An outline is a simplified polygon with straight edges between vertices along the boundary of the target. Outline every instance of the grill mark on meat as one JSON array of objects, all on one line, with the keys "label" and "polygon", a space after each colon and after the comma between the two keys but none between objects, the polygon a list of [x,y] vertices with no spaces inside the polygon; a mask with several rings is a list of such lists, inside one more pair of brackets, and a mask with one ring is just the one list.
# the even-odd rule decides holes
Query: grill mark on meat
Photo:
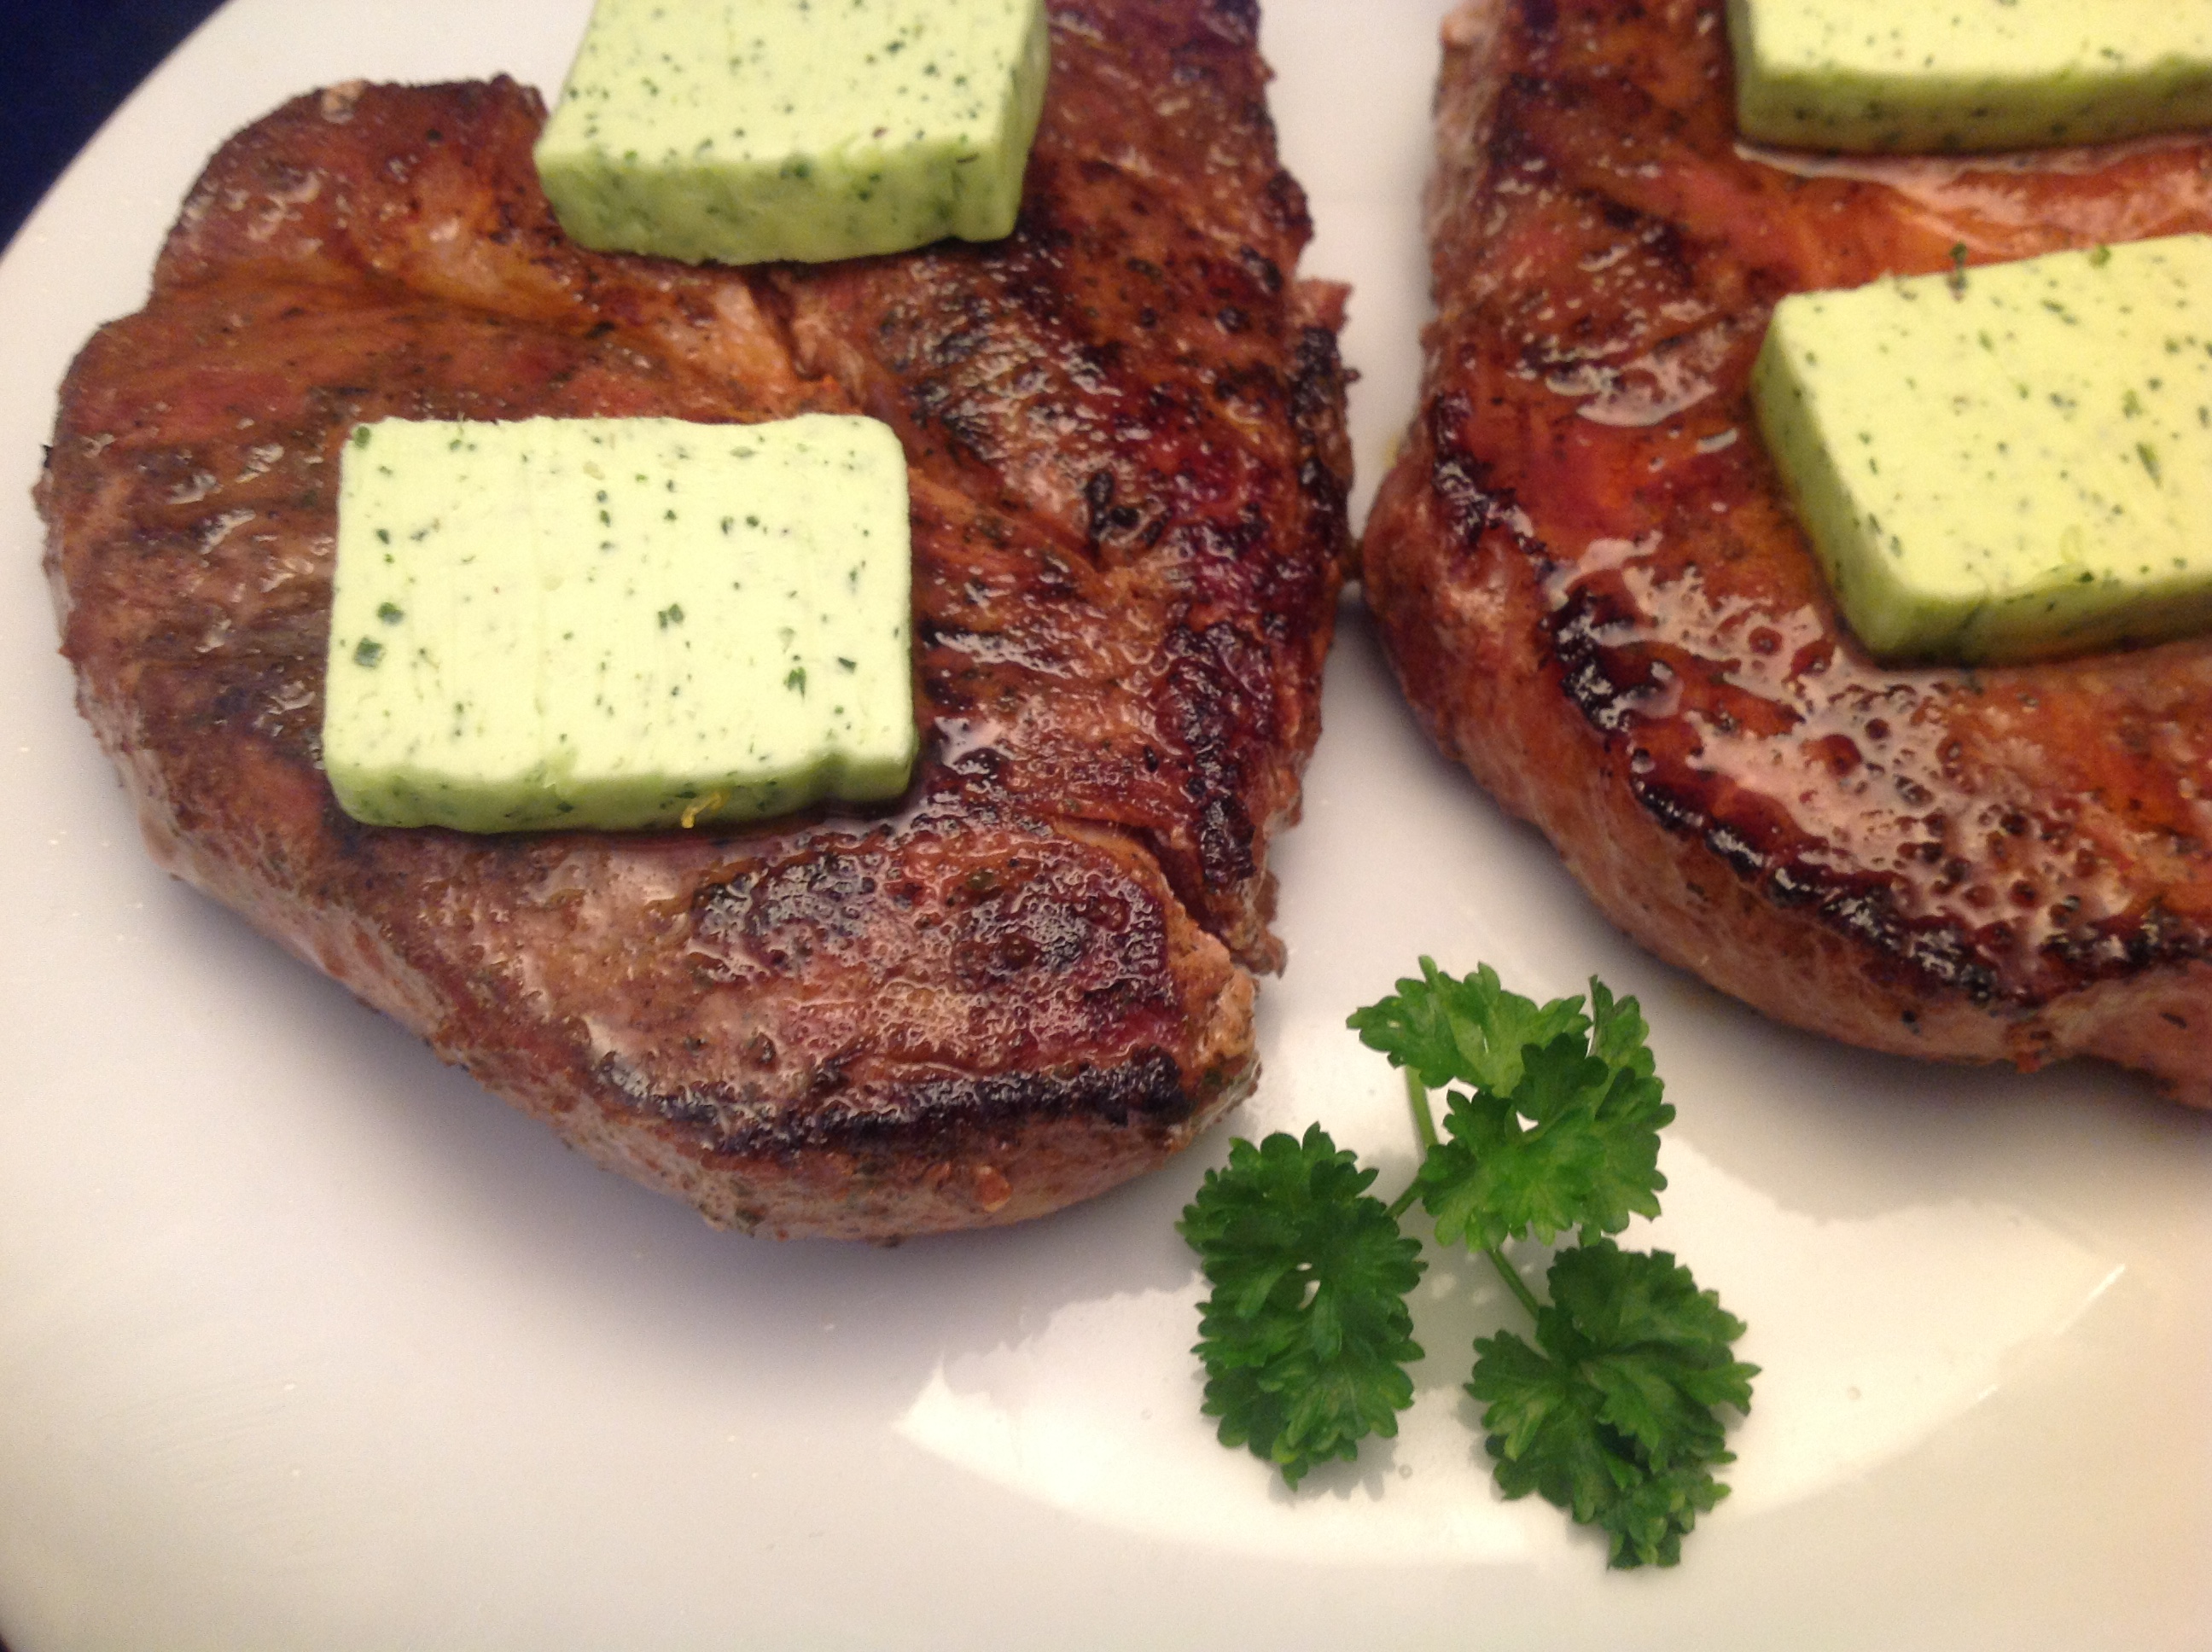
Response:
[{"label": "grill mark on meat", "polygon": [[1004,1144],[1004,1136],[1043,1120],[1085,1119],[1119,1129],[1173,1127],[1188,1121],[1194,1104],[1173,1056],[1158,1049],[1139,1052],[1115,1067],[980,1076],[957,1074],[916,1082],[887,1102],[857,1104],[834,1099],[842,1084],[833,1081],[823,1089],[826,1100],[801,1112],[791,1108],[758,1086],[720,1081],[667,1090],[616,1056],[605,1057],[599,1076],[634,1108],[688,1132],[702,1152],[742,1159],[805,1151],[923,1159],[932,1155],[969,1155]]},{"label": "grill mark on meat", "polygon": [[1440,396],[1425,416],[1434,456],[1430,467],[1431,485],[1448,509],[1447,527],[1452,543],[1462,551],[1473,554],[1486,532],[1502,530],[1512,548],[1544,577],[1549,577],[1555,565],[1544,547],[1528,530],[1527,514],[1520,510],[1510,489],[1500,484],[1495,467],[1461,446],[1455,432],[1474,416],[1474,402],[1464,393],[1452,392]]}]

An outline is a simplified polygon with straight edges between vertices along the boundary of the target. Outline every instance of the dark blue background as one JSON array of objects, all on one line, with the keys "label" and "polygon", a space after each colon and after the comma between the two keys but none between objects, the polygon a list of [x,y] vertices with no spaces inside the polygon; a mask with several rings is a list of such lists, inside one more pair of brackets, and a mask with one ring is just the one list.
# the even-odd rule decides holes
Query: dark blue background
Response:
[{"label": "dark blue background", "polygon": [[18,0],[9,9],[9,39],[0,52],[0,246],[11,238],[55,178],[114,108],[198,22],[216,9],[216,0]]}]

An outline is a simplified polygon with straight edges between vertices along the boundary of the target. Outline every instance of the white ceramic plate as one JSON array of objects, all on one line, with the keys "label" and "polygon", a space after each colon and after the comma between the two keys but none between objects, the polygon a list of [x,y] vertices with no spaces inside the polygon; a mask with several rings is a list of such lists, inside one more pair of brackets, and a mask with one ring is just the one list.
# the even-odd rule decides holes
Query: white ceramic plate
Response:
[{"label": "white ceramic plate", "polygon": [[[1497,1498],[1463,1394],[1469,1341],[1515,1312],[1475,1267],[1438,1262],[1417,1301],[1420,1393],[1401,1436],[1290,1496],[1256,1460],[1219,1449],[1196,1410],[1194,1266],[1171,1225],[1227,1132],[1154,1178],[1028,1229],[881,1249],[745,1241],[598,1170],[216,908],[152,870],[57,658],[28,496],[61,371],[96,323],[138,306],[158,241],[202,160],[224,135],[296,91],[337,80],[512,74],[557,85],[586,0],[234,0],[137,94],[73,167],[0,264],[0,1631],[19,1652],[70,1648],[717,1647],[2174,1648],[2212,1641],[2212,1128],[2110,1071],[1960,1074],[1868,1057],[1772,1027],[1632,950],[1595,915],[1546,850],[1424,747],[1355,615],[1336,652],[1305,818],[1279,855],[1290,971],[1262,995],[1265,1081],[1237,1130],[1326,1123],[1403,1183],[1411,1143],[1395,1077],[1341,1023],[1427,951],[1456,970],[1487,959],[1531,994],[1577,991],[1591,971],[1642,998],[1679,1120],[1667,1142],[1668,1214],[1655,1230],[1752,1325],[1740,1352],[1765,1366],[1727,1503],[1698,1529],[1678,1571],[1607,1575],[1600,1546],[1544,1505]],[[1320,232],[1307,266],[1358,283],[1350,334],[1363,502],[1413,397],[1424,279],[1416,212],[1441,0],[1276,0],[1267,28],[1285,158],[1309,186]]]}]

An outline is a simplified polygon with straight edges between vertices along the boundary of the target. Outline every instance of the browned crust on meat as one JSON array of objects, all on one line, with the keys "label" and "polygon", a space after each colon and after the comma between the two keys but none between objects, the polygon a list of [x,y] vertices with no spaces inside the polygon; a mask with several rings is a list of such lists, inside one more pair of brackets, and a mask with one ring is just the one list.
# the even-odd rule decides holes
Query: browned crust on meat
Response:
[{"label": "browned crust on meat", "polygon": [[[1340,292],[1292,278],[1307,230],[1297,188],[1276,167],[1249,6],[1091,0],[1055,6],[1054,82],[1017,236],[1006,243],[841,265],[726,272],[582,252],[557,234],[528,161],[542,106],[514,85],[336,88],[294,101],[226,144],[186,203],[143,312],[101,331],[72,369],[39,501],[50,525],[47,564],[83,710],[121,770],[156,856],[605,1163],[690,1200],[713,1221],[768,1233],[881,1239],[1038,1216],[1161,1163],[1249,1089],[1255,1072],[1249,967],[1274,965],[1267,841],[1294,813],[1346,546]],[[866,408],[902,429],[914,470],[917,681],[926,754],[908,796],[881,817],[813,814],[745,831],[492,837],[363,828],[335,809],[319,760],[337,447],[363,418],[650,413],[726,421]],[[1060,375],[983,371],[1011,349]],[[1103,222],[1137,205],[1143,233]],[[1145,527],[1116,542],[1125,503]]]},{"label": "browned crust on meat", "polygon": [[1758,440],[1748,404],[1748,369],[1772,304],[1786,292],[1948,267],[1954,246],[1978,260],[2212,226],[2212,143],[2179,139],[2014,162],[1817,165],[1736,150],[1720,6],[1700,0],[1527,0],[1465,8],[1447,26],[1431,221],[1437,297],[1423,411],[1380,495],[1363,545],[1367,596],[1407,695],[1431,734],[1513,811],[1539,824],[1605,912],[1640,942],[1778,1018],[1883,1051],[2031,1066],[2079,1053],[2137,1066],[2185,1101],[2212,1104],[2212,643],[2202,640],[2057,664],[1979,671],[1878,667],[1843,629]]}]

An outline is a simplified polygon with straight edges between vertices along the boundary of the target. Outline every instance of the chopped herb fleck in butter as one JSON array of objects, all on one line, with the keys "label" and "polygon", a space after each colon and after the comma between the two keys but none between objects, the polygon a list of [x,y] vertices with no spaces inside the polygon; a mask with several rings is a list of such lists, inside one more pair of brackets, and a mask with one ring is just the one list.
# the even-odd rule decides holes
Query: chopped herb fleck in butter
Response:
[{"label": "chopped herb fleck in butter", "polygon": [[948,236],[994,240],[1012,233],[1048,76],[1048,29],[1042,0],[599,0],[560,100],[536,149],[540,179],[565,230],[583,245],[702,261],[823,260],[901,251]]},{"label": "chopped herb fleck in butter", "polygon": [[2190,235],[1978,267],[1955,302],[1923,302],[1944,288],[1948,275],[1885,280],[1856,290],[1795,295],[1778,306],[1753,374],[1758,417],[1851,629],[1879,658],[1977,662],[2031,659],[2172,637],[2212,623],[2212,235]]},{"label": "chopped herb fleck in butter", "polygon": [[1755,142],[1857,152],[1969,152],[2078,144],[2212,125],[2212,8],[2200,0],[1729,0],[1727,21],[1736,66],[1739,128]]},{"label": "chopped herb fleck in butter", "polygon": [[[325,763],[342,805],[368,823],[501,831],[558,826],[612,829],[748,818],[830,797],[858,801],[895,797],[905,786],[917,745],[910,688],[908,499],[904,460],[895,434],[872,419],[811,416],[767,425],[704,425],[653,419],[462,424],[390,421],[358,428],[345,450],[324,736]],[[858,676],[858,690],[831,708],[775,689],[835,662]],[[680,488],[702,510],[673,515],[655,502]],[[714,525],[740,517],[775,530],[727,537]],[[847,578],[857,554],[864,579]]]}]

